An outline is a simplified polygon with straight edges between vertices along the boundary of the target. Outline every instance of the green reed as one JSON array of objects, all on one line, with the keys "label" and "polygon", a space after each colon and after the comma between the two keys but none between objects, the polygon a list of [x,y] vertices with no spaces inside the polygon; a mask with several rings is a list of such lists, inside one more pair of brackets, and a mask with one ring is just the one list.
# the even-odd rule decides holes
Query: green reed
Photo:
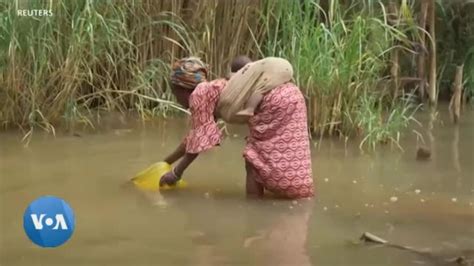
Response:
[{"label": "green reed", "polygon": [[[310,122],[314,133],[347,136],[357,133],[367,136],[366,142],[377,143],[394,137],[406,124],[392,121],[405,121],[410,112],[398,112],[406,107],[390,100],[391,93],[381,85],[389,64],[389,55],[396,42],[403,43],[408,39],[403,32],[388,25],[385,20],[385,10],[379,1],[359,1],[357,5],[342,5],[336,0],[326,1],[329,5],[321,7],[320,1],[252,0],[209,0],[195,1],[175,0],[157,1],[147,0],[125,1],[58,0],[36,2],[35,8],[53,9],[54,17],[20,17],[16,15],[16,0],[0,6],[0,122],[3,128],[20,127],[30,136],[36,127],[55,133],[53,125],[82,123],[93,126],[90,118],[99,112],[137,113],[141,119],[172,114],[182,109],[174,103],[169,88],[169,64],[178,57],[189,55],[201,56],[210,66],[212,78],[227,75],[229,61],[237,54],[247,54],[254,58],[271,55],[285,56],[294,64],[296,82],[307,96]],[[364,120],[368,118],[360,113],[367,109],[371,110],[378,116],[393,112],[392,119],[386,119],[376,127]],[[376,135],[373,130],[388,132]]]},{"label": "green reed", "polygon": [[[314,132],[323,135],[335,135],[345,136],[361,133],[366,137],[363,142],[375,143],[388,140],[395,140],[394,136],[408,124],[404,123],[394,123],[395,119],[408,121],[411,114],[403,110],[410,107],[391,103],[391,92],[383,86],[390,60],[390,53],[397,43],[408,43],[408,37],[401,31],[389,25],[385,20],[386,14],[378,1],[362,1],[357,5],[343,6],[337,1],[330,1],[329,9],[325,10],[317,1],[308,0],[296,2],[297,1],[268,1],[268,5],[262,14],[266,29],[266,41],[260,47],[262,54],[288,57],[295,67],[296,81],[307,95],[311,124]],[[372,123],[374,117],[382,117],[387,112],[391,113],[389,120],[376,119],[377,123]],[[364,110],[371,110],[370,116],[364,114]]]}]

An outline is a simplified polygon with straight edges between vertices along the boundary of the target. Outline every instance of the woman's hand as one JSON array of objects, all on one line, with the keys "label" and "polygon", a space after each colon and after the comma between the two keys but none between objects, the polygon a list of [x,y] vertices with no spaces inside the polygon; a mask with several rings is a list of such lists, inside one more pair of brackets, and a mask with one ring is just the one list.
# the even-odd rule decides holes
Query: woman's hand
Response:
[{"label": "woman's hand", "polygon": [[174,170],[171,170],[171,171],[163,175],[160,180],[159,185],[161,187],[165,185],[173,186],[174,185],[180,180],[180,176],[179,178],[174,172]]},{"label": "woman's hand", "polygon": [[160,187],[164,185],[175,185],[181,178],[186,168],[197,158],[198,154],[194,154],[186,153],[185,154],[180,162],[173,169],[173,170],[167,173],[161,177],[160,182]]}]

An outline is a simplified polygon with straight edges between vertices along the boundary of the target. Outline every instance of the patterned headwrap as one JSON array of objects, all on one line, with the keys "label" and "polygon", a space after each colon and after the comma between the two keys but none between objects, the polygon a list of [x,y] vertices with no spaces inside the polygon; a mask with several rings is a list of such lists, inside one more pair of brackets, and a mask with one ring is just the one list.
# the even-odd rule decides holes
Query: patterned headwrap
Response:
[{"label": "patterned headwrap", "polygon": [[197,57],[188,57],[179,60],[175,62],[172,66],[171,83],[182,87],[188,89],[193,90],[198,84],[207,80],[207,74],[208,70],[206,65]]}]

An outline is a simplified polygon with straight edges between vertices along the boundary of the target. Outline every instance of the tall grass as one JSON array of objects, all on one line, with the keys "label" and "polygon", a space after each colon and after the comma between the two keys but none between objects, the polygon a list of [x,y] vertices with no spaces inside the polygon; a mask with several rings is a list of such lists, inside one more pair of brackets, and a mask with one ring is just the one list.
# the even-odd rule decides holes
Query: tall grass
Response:
[{"label": "tall grass", "polygon": [[466,79],[465,84],[465,95],[471,99],[474,97],[474,47],[472,47],[469,52],[466,59],[465,64]]},{"label": "tall grass", "polygon": [[[230,38],[246,38],[247,24],[242,24],[252,5],[247,5],[252,1],[234,1],[233,5],[225,5],[216,0],[196,2],[172,0],[159,2],[143,0],[139,1],[93,1],[89,0],[36,2],[14,1],[0,6],[1,40],[0,67],[2,71],[0,107],[0,121],[3,127],[16,126],[32,129],[38,126],[46,129],[63,120],[89,122],[87,118],[91,112],[98,110],[126,112],[133,108],[144,119],[152,115],[161,115],[180,108],[173,104],[168,82],[170,63],[177,57],[185,55],[200,55],[213,66],[214,75],[224,72],[226,60],[240,52],[248,52],[244,43],[230,42]],[[52,9],[53,17],[19,17],[16,13],[17,8],[38,9]],[[229,31],[219,24],[233,27]],[[227,18],[236,20],[224,23]]]},{"label": "tall grass", "polygon": [[[382,86],[389,64],[390,51],[395,48],[396,42],[403,43],[409,39],[404,33],[387,24],[384,6],[379,1],[360,1],[358,5],[343,6],[337,1],[330,1],[329,9],[325,10],[315,1],[310,0],[300,1],[270,0],[262,13],[266,31],[266,41],[260,48],[262,54],[288,57],[295,67],[296,81],[308,97],[312,129],[319,134],[348,136],[354,133],[362,133],[374,142],[394,139],[393,134],[399,133],[392,130],[385,130],[394,121],[388,120],[383,123],[369,121],[376,116],[376,121],[380,121],[385,112],[391,112],[391,117],[399,116],[398,120],[408,120],[408,112],[394,112],[397,108],[407,109],[408,106],[391,105],[390,91]],[[361,115],[365,110],[371,110],[371,116]],[[397,123],[399,129],[404,127],[405,123]],[[389,103],[389,109],[381,108]]]},{"label": "tall grass", "polygon": [[466,96],[470,98],[474,97],[474,18],[472,14],[474,11],[474,2],[458,0],[453,1],[438,1],[438,35],[445,37],[438,40],[441,65],[443,65],[443,72],[441,72],[441,85],[440,89],[445,95],[449,96],[451,89],[456,67],[460,65],[464,64],[465,89]]},{"label": "tall grass", "polygon": [[[173,103],[168,82],[170,64],[175,58],[187,55],[198,55],[211,65],[212,78],[227,74],[229,61],[237,54],[247,54],[254,58],[276,55],[288,58],[294,65],[297,83],[308,98],[310,122],[315,133],[347,136],[358,132],[367,137],[366,142],[374,143],[393,138],[405,124],[392,121],[406,121],[409,113],[400,111],[409,108],[391,100],[391,92],[382,85],[390,62],[389,55],[392,49],[407,39],[405,34],[386,23],[385,6],[379,1],[370,0],[358,1],[355,5],[341,4],[339,0],[320,1],[306,0],[297,1],[277,0],[203,0],[199,1],[179,0],[94,1],[90,0],[16,1],[0,4],[0,122],[3,127],[21,127],[30,135],[35,128],[42,128],[54,133],[54,125],[66,122],[71,125],[78,123],[91,124],[90,115],[104,111],[135,112],[143,119],[159,115],[167,115],[181,109]],[[39,9],[53,9],[53,17],[20,17],[16,15],[16,8]],[[392,113],[391,119],[381,119],[382,123],[373,123],[363,114],[368,109],[376,118]]]}]

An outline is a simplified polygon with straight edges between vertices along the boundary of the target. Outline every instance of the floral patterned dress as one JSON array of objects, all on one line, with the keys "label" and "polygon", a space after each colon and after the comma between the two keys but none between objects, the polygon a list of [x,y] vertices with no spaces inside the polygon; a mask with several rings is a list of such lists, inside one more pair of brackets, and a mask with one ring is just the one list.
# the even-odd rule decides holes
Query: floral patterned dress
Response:
[{"label": "floral patterned dress", "polygon": [[216,108],[220,95],[227,82],[227,79],[218,79],[208,82],[202,82],[197,86],[191,95],[189,102],[191,114],[191,129],[185,140],[187,153],[199,153],[209,149],[219,144],[222,139],[222,133],[218,126],[214,116],[214,112]]},{"label": "floral patterned dress", "polygon": [[[244,151],[244,157],[255,169],[258,174],[257,182],[261,183],[266,189],[280,195],[291,198],[299,198],[310,197],[314,195],[306,111],[306,107],[303,95],[297,86],[291,83],[286,83],[274,89],[265,95],[254,117],[249,120],[250,133],[247,139],[247,144]],[[191,129],[185,140],[187,153],[199,153],[207,150],[217,145],[221,142],[223,135],[216,122],[214,114],[221,93],[227,83],[226,79],[220,79],[212,81],[200,83],[193,92],[190,98],[191,124]]]},{"label": "floral patterned dress", "polygon": [[291,198],[302,198],[314,196],[314,191],[311,166],[311,161],[307,123],[307,111],[303,95],[297,86],[291,83],[286,83],[274,89],[265,95],[255,115],[249,122],[250,134],[247,138],[247,144],[244,153],[244,157],[255,169],[258,174],[257,182],[261,183],[266,189],[280,195]]}]

